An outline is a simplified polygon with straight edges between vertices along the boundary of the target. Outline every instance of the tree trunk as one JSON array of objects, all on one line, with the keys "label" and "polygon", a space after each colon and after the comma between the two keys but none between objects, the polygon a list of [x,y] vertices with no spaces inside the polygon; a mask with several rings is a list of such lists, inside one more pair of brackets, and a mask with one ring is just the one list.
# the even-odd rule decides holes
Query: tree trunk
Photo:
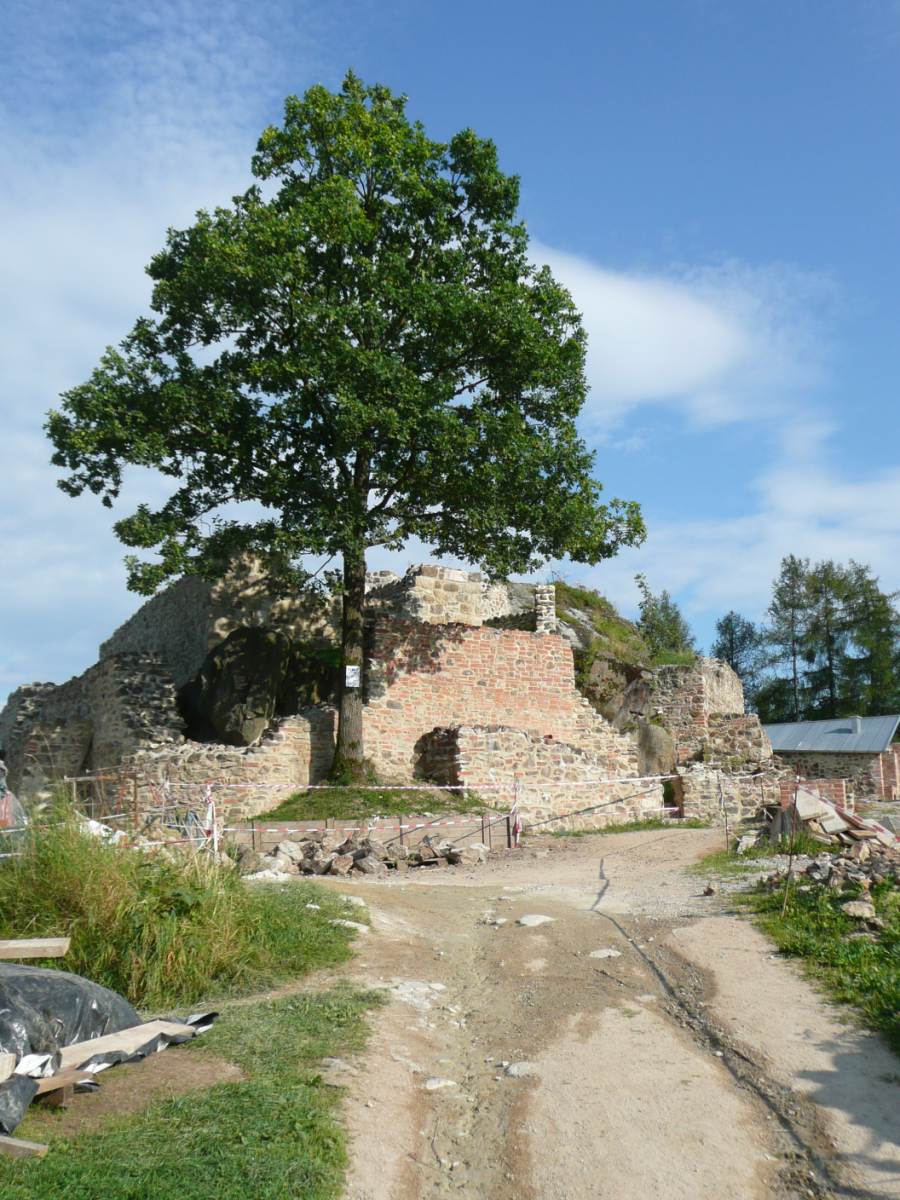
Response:
[{"label": "tree trunk", "polygon": [[[337,744],[333,775],[347,777],[347,782],[361,782],[365,774],[364,756],[362,688],[365,591],[365,551],[344,552],[343,577],[342,668]],[[357,679],[347,679],[355,673]]]}]

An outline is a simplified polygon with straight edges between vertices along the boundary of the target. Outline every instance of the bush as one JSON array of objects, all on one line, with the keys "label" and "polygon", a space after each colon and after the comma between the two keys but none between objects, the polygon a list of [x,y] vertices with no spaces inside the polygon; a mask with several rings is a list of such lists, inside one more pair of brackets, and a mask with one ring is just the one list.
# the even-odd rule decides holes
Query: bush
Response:
[{"label": "bush", "polygon": [[[20,842],[21,855],[0,863],[0,937],[71,936],[72,946],[64,961],[48,964],[82,974],[125,995],[136,1006],[145,1008],[192,1003],[212,993],[254,989],[348,957],[350,931],[331,922],[347,912],[342,898],[309,884],[274,886],[244,884],[230,863],[219,865],[203,853],[171,861],[133,849],[112,846],[85,832],[71,816],[55,825],[29,831]],[[305,907],[314,899],[318,910]]]}]

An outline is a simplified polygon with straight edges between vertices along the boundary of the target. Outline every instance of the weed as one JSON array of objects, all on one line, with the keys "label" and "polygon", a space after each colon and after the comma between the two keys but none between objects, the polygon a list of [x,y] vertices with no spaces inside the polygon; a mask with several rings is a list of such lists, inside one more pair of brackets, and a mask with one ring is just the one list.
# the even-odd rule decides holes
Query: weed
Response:
[{"label": "weed", "polygon": [[[312,885],[296,883],[283,888],[243,883],[230,863],[217,864],[204,854],[172,860],[106,844],[85,832],[70,818],[53,827],[32,830],[20,841],[21,856],[0,863],[0,937],[71,936],[72,944],[64,966],[126,995],[136,1006],[147,1009],[192,1003],[213,993],[253,989],[349,957],[349,931],[330,922],[332,917],[346,915],[340,898]],[[305,908],[313,896],[320,909]]]}]

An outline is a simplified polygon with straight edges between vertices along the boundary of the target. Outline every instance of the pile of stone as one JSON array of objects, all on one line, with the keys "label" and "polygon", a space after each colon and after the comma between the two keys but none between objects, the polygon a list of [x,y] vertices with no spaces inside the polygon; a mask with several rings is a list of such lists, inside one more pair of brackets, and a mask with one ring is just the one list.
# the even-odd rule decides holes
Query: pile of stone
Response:
[{"label": "pile of stone", "polygon": [[488,847],[481,843],[458,844],[428,834],[412,847],[395,840],[384,844],[369,836],[356,835],[346,838],[337,833],[327,831],[299,841],[285,840],[278,843],[273,850],[264,854],[243,846],[239,851],[238,865],[241,872],[248,880],[280,880],[299,875],[328,875],[347,876],[352,872],[370,876],[382,876],[411,868],[465,865],[472,866],[482,863],[488,854]]},{"label": "pile of stone", "polygon": [[824,852],[808,863],[801,873],[812,883],[827,886],[830,890],[839,891],[854,886],[867,891],[874,885],[887,883],[900,889],[900,849],[885,846],[875,840],[858,841],[848,848],[843,848],[838,852]]}]

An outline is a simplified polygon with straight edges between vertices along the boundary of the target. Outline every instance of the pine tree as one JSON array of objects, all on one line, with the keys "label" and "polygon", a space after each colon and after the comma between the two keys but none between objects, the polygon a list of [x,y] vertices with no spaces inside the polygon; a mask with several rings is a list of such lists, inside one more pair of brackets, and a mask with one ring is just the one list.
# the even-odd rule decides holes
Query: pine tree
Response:
[{"label": "pine tree", "polygon": [[789,688],[779,693],[788,703],[777,719],[799,721],[804,707],[804,701],[801,666],[809,617],[810,596],[807,584],[809,560],[790,555],[782,559],[779,575],[773,584],[772,600],[767,611],[770,621],[765,635],[766,641],[772,649],[775,662],[788,665]]}]

